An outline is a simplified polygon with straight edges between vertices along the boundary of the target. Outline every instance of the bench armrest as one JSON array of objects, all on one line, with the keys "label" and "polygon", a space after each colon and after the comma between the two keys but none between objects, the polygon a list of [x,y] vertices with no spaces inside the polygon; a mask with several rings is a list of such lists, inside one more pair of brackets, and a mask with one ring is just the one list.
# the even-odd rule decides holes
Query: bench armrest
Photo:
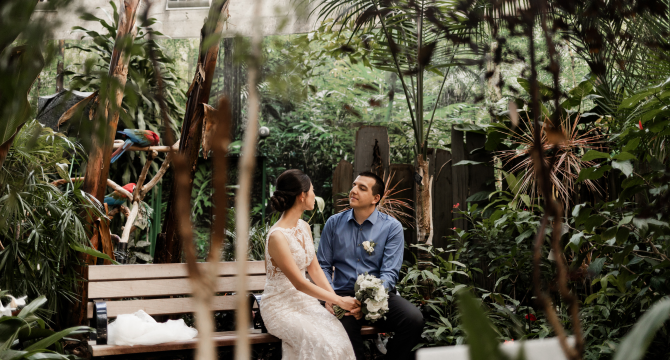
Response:
[{"label": "bench armrest", "polygon": [[[252,312],[252,323],[254,329],[260,329],[263,334],[268,332],[264,324],[261,314],[260,306],[262,294],[249,294],[249,307]],[[255,302],[258,306],[256,310],[253,308]]]},{"label": "bench armrest", "polygon": [[91,333],[90,338],[91,340],[95,340],[97,345],[107,345],[107,306],[105,301],[95,301],[94,299],[93,304],[94,308],[94,312],[93,316],[91,320],[91,325],[96,331],[95,333]]}]

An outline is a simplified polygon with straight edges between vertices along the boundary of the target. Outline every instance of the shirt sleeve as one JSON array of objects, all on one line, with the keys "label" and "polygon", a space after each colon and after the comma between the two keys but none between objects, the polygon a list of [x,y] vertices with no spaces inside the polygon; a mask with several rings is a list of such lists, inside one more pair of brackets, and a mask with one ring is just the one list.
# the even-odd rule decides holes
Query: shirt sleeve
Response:
[{"label": "shirt sleeve", "polygon": [[320,265],[324,273],[332,288],[334,288],[332,283],[333,267],[333,252],[332,248],[334,221],[332,221],[333,217],[331,217],[326,223],[322,232],[317,252],[317,258]]},{"label": "shirt sleeve", "polygon": [[395,287],[398,279],[400,269],[402,264],[404,251],[404,238],[402,226],[399,222],[394,222],[389,232],[389,236],[386,242],[383,255],[382,264],[380,271],[380,279],[384,282],[384,286],[389,290]]}]

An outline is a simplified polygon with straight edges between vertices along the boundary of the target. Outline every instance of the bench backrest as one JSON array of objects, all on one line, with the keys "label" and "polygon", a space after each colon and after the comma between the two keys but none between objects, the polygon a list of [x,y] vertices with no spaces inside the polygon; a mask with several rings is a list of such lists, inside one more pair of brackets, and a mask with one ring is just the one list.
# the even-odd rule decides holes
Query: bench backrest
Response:
[{"label": "bench backrest", "polygon": [[[88,297],[89,301],[98,300],[103,300],[107,302],[107,318],[113,318],[121,314],[133,313],[140,309],[151,315],[161,315],[191,313],[195,308],[191,298],[186,296],[191,294],[191,287],[186,264],[144,264],[140,265],[104,265],[88,267]],[[235,292],[236,262],[220,262],[217,267],[218,276],[214,292],[219,293],[230,293]],[[263,261],[252,261],[247,263],[248,273],[247,287],[250,292],[259,292],[264,289],[265,281],[265,267]],[[234,295],[216,296],[213,305],[213,311],[235,310],[235,294]],[[93,303],[89,302],[87,311],[89,319],[94,317]],[[202,267],[207,264],[197,264]],[[125,300],[130,298],[134,300]]]}]

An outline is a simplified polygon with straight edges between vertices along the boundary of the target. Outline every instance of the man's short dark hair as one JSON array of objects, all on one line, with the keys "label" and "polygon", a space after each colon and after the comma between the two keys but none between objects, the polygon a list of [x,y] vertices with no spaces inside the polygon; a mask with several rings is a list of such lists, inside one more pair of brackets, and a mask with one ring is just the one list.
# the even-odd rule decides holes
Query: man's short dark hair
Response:
[{"label": "man's short dark hair", "polygon": [[381,198],[382,197],[384,196],[385,190],[385,184],[382,178],[378,176],[378,175],[374,173],[369,171],[364,171],[366,172],[362,172],[357,176],[362,176],[372,178],[375,180],[375,185],[373,185],[372,190],[373,196],[379,194]]}]

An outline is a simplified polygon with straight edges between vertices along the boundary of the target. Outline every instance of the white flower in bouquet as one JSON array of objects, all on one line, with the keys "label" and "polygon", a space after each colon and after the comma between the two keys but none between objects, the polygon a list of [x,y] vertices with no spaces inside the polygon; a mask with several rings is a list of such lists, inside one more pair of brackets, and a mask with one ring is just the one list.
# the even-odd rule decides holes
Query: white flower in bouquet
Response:
[{"label": "white flower in bouquet", "polygon": [[358,276],[355,286],[355,297],[361,302],[363,315],[364,313],[365,319],[374,322],[381,318],[385,318],[385,315],[388,310],[388,293],[381,280],[372,275],[366,273]]}]

